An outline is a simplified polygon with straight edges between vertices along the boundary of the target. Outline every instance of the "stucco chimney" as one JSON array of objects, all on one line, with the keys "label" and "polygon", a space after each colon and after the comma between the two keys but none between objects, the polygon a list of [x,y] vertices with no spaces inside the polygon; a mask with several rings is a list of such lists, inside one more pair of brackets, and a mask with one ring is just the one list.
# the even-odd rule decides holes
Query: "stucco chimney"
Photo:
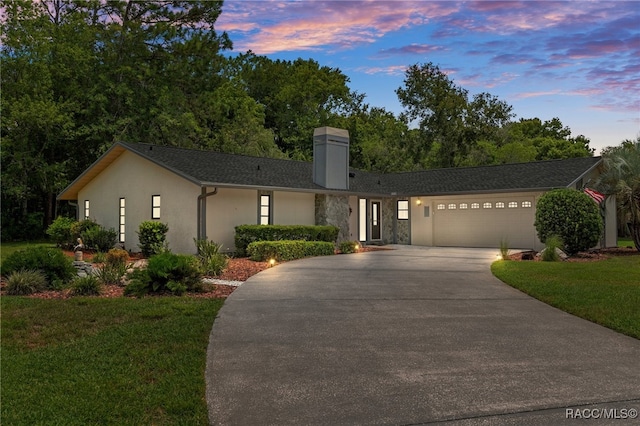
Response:
[{"label": "stucco chimney", "polygon": [[348,130],[329,127],[321,127],[314,129],[313,142],[313,180],[316,184],[329,189],[349,189],[349,135]]}]

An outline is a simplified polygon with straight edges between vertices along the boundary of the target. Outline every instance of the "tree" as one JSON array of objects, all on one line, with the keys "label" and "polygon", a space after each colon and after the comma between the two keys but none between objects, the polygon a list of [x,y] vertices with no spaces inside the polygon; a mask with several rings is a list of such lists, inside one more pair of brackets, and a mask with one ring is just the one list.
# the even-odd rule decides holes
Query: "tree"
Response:
[{"label": "tree", "polygon": [[214,24],[221,11],[221,1],[147,1],[13,0],[3,0],[0,5],[3,9],[0,55],[2,62],[2,121],[0,127],[2,142],[2,190],[3,238],[24,238],[26,230],[42,232],[55,214],[55,195],[77,176],[116,140],[184,145],[197,145],[202,127],[192,112],[199,96],[214,90],[222,81],[220,74],[224,59],[219,52],[232,46],[227,35],[215,33]]},{"label": "tree", "polygon": [[265,119],[265,127],[274,133],[276,142],[281,150],[298,159],[310,160],[312,155],[312,136],[314,128],[326,125],[353,102],[357,95],[349,90],[347,84],[350,80],[339,69],[322,66],[312,59],[304,60],[300,58],[294,61],[273,60],[248,52],[230,61],[225,72],[229,78],[241,81],[244,85],[249,96],[264,107]]},{"label": "tree", "polygon": [[396,93],[405,110],[403,114],[409,122],[417,121],[422,139],[422,143],[415,155],[416,162],[423,162],[430,154],[435,167],[454,167],[460,165],[479,140],[495,138],[500,128],[510,121],[512,114],[512,106],[487,93],[479,93],[469,100],[467,90],[457,85],[436,64],[429,63],[421,65],[413,65],[405,71],[404,87],[397,88]]},{"label": "tree", "polygon": [[609,147],[603,150],[604,165],[602,171],[595,184],[596,188],[603,193],[616,196],[617,206],[621,218],[628,222],[631,235],[636,247],[640,252],[640,135],[635,141],[626,140],[616,147]]},{"label": "tree", "polygon": [[571,254],[586,250],[596,245],[600,239],[604,226],[598,207],[589,196],[582,192],[572,189],[564,188],[550,191],[542,195],[537,204],[534,224],[540,241],[545,242],[552,236],[560,237],[564,244],[565,251]]}]

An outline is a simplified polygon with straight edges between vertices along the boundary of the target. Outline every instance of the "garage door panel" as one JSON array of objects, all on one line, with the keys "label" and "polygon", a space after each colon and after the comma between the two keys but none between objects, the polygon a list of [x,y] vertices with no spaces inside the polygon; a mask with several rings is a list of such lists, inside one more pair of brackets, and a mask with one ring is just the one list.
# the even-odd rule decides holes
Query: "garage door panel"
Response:
[{"label": "garage door panel", "polygon": [[[491,208],[486,208],[487,200],[460,200],[442,199],[434,202],[434,244],[438,246],[495,247],[499,247],[501,240],[506,239],[510,247],[519,248],[533,248],[535,243],[534,214],[532,207],[523,207],[523,202],[533,206],[533,198],[525,198],[520,197],[500,199],[499,203],[503,203],[504,208],[496,208],[496,201],[490,201]],[[471,208],[472,204],[479,208]],[[518,207],[513,207],[516,202]]]}]

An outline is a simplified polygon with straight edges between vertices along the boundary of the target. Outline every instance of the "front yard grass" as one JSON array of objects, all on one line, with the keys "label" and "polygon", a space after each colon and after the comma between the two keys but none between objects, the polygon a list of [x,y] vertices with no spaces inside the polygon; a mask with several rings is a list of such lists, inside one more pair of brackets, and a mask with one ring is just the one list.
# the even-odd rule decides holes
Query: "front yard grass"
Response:
[{"label": "front yard grass", "polygon": [[506,283],[544,302],[575,315],[636,338],[640,339],[640,254],[627,256],[616,256],[605,260],[593,262],[571,262],[498,261],[493,263],[491,269],[494,275]]},{"label": "front yard grass", "polygon": [[3,296],[0,301],[2,338],[1,343],[2,356],[1,385],[2,402],[0,423],[9,425],[54,424],[75,425],[98,424],[172,424],[208,425],[205,395],[205,367],[208,338],[214,319],[224,299],[153,297],[139,299],[82,297],[63,300],[47,300],[23,297]]}]

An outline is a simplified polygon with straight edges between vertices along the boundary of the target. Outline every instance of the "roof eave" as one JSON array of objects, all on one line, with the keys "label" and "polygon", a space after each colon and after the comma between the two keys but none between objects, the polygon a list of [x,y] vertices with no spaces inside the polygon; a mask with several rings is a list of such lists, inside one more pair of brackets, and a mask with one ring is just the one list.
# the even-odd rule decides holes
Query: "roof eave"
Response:
[{"label": "roof eave", "polygon": [[601,164],[602,164],[603,160],[601,157],[600,159],[589,168],[580,175],[565,187],[569,188],[575,186],[576,184],[588,174],[590,173],[595,169]]},{"label": "roof eave", "polygon": [[107,167],[127,149],[123,144],[117,142],[95,161],[80,175],[75,179],[64,189],[56,197],[57,200],[77,200],[78,192],[90,181]]}]

